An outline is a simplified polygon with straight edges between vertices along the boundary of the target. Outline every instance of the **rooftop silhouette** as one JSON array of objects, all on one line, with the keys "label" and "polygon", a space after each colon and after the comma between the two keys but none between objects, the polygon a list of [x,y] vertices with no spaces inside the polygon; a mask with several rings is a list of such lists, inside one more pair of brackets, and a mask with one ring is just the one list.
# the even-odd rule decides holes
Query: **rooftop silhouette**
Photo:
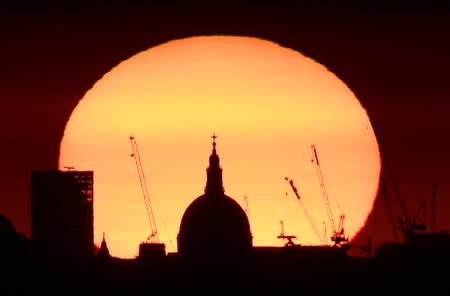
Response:
[{"label": "rooftop silhouette", "polygon": [[[415,239],[396,244],[386,244],[376,252],[376,256],[366,257],[353,257],[348,255],[347,249],[334,246],[304,246],[289,243],[282,247],[254,247],[247,215],[237,202],[225,194],[215,134],[213,135],[212,150],[210,157],[204,194],[195,199],[187,208],[181,221],[178,237],[178,253],[163,253],[158,244],[147,243],[141,255],[133,259],[123,259],[112,256],[109,252],[105,234],[96,254],[86,253],[80,248],[76,254],[71,248],[61,248],[67,252],[62,254],[58,239],[64,247],[68,233],[56,233],[52,241],[57,245],[51,250],[59,250],[54,254],[49,254],[47,249],[41,249],[42,241],[28,240],[16,232],[13,226],[5,216],[0,215],[0,255],[3,260],[6,284],[0,292],[7,294],[49,293],[70,294],[148,293],[150,288],[153,292],[174,292],[182,294],[201,293],[230,293],[269,294],[289,293],[318,294],[324,293],[343,294],[364,294],[369,286],[371,293],[399,290],[405,293],[423,291],[431,292],[446,289],[445,274],[438,271],[450,265],[450,241],[448,233],[442,233],[438,236],[428,235],[417,235]],[[62,210],[56,207],[48,207],[49,211]],[[77,190],[82,192],[86,187],[76,186]],[[71,171],[71,176],[78,176],[79,172]],[[73,189],[73,182],[67,182],[68,187]],[[71,198],[63,193],[60,198]],[[50,188],[40,188],[45,192]],[[63,185],[60,192],[65,192]]]}]

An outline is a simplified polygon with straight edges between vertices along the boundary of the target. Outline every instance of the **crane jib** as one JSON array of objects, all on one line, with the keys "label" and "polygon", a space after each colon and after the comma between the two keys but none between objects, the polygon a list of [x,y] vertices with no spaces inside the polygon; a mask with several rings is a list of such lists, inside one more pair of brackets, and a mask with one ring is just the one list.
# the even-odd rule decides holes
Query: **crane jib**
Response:
[{"label": "crane jib", "polygon": [[151,234],[147,238],[148,241],[153,239],[157,243],[159,243],[159,239],[155,220],[152,209],[148,192],[147,182],[146,181],[141,159],[139,153],[135,137],[131,136],[129,137],[133,151],[130,156],[135,159],[139,180],[145,203],[148,218],[151,230]]}]

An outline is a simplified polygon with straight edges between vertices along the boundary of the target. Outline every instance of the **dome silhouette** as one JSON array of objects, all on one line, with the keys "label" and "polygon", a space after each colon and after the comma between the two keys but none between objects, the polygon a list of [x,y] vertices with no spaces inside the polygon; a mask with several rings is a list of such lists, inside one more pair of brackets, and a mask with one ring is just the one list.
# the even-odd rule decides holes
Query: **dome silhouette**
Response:
[{"label": "dome silhouette", "polygon": [[215,136],[213,136],[213,150],[209,160],[209,166],[207,169],[207,181],[205,189],[205,194],[198,197],[186,209],[181,221],[178,237],[178,251],[180,255],[191,256],[205,256],[210,255],[229,256],[236,256],[248,254],[252,245],[252,240],[248,218],[245,212],[235,200],[225,194],[222,184],[222,170],[220,167],[220,159],[216,152]]}]

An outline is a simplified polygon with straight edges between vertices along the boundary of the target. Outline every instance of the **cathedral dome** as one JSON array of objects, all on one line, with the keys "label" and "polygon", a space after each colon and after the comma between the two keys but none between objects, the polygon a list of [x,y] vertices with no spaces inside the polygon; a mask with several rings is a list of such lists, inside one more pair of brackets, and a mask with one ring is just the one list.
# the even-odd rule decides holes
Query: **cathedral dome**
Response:
[{"label": "cathedral dome", "polygon": [[217,255],[221,256],[232,255],[243,255],[248,253],[252,245],[252,241],[249,222],[246,214],[237,202],[225,194],[222,184],[222,170],[219,163],[219,158],[216,152],[214,140],[212,154],[209,159],[209,166],[207,170],[207,183],[205,189],[205,194],[198,197],[189,205],[184,214],[181,221],[178,237],[178,252],[182,255]]}]

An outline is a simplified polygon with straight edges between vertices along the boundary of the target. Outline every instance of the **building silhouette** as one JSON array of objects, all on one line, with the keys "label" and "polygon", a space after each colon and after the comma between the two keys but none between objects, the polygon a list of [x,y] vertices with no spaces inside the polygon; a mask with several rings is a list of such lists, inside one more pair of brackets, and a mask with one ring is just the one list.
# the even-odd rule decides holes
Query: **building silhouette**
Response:
[{"label": "building silhouette", "polygon": [[[37,246],[52,258],[30,249],[30,244],[25,240],[18,239],[12,226],[7,219],[0,217],[0,244],[3,248],[3,258],[11,258],[3,268],[9,276],[5,282],[8,288],[0,288],[0,295],[39,294],[43,292],[50,294],[89,295],[128,294],[132,295],[165,293],[185,295],[214,294],[235,294],[266,295],[293,294],[316,295],[328,294],[339,295],[389,294],[448,293],[448,268],[450,264],[450,241],[447,235],[416,235],[414,240],[392,245],[386,245],[376,251],[375,256],[363,257],[350,257],[346,248],[335,245],[310,246],[290,243],[283,246],[252,246],[252,237],[249,222],[244,210],[230,197],[225,194],[219,157],[216,150],[215,136],[213,136],[212,151],[210,157],[204,194],[195,199],[187,208],[181,220],[177,239],[179,252],[166,254],[163,244],[148,242],[140,244],[139,256],[135,258],[118,258],[109,253],[105,236],[98,251],[94,255],[93,238],[93,171],[36,171],[32,173],[32,247]],[[13,285],[13,280],[29,283],[25,285]]]},{"label": "building silhouette", "polygon": [[209,166],[207,169],[207,179],[204,194],[195,199],[187,208],[181,220],[179,232],[177,239],[178,245],[178,253],[184,257],[217,257],[238,258],[244,256],[248,256],[252,247],[252,237],[249,223],[247,215],[237,202],[230,197],[225,195],[222,178],[222,170],[219,157],[216,151],[215,135],[213,135],[212,152],[209,158]]},{"label": "building silhouette", "polygon": [[73,257],[88,256],[94,255],[93,231],[93,171],[75,171],[46,170],[44,171],[33,171],[31,175],[32,223],[32,239],[43,254],[56,257],[65,256]]},{"label": "building silhouette", "polygon": [[104,232],[103,234],[102,241],[100,246],[99,250],[98,250],[96,255],[101,258],[105,259],[109,259],[111,257],[106,241]]}]

